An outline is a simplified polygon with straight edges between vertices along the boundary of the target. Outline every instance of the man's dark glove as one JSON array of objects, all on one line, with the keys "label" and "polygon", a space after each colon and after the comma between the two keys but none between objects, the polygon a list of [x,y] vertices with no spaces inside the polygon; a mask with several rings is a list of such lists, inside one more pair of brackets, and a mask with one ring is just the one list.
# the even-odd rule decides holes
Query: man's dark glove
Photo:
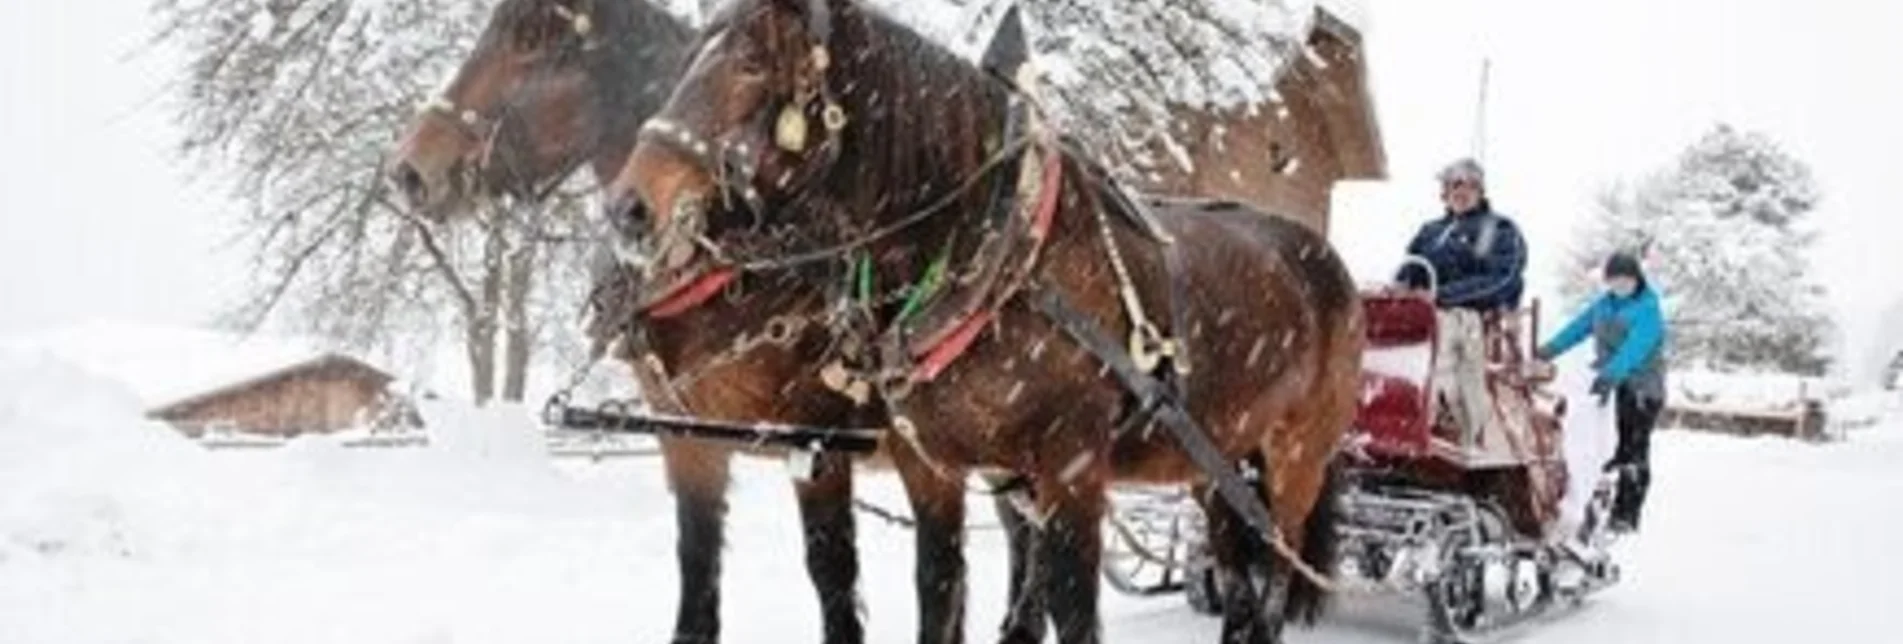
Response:
[{"label": "man's dark glove", "polygon": [[1613,384],[1608,380],[1602,376],[1596,378],[1592,381],[1589,392],[1596,397],[1600,405],[1604,406],[1607,402],[1613,391]]}]

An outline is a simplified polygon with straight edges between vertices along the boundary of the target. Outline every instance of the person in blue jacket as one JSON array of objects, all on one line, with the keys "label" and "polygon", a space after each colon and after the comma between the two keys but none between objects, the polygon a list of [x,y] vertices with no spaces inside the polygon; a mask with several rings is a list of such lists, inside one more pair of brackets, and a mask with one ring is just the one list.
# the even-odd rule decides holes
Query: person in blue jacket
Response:
[{"label": "person in blue jacket", "polygon": [[[1474,437],[1498,433],[1521,434],[1525,428],[1515,420],[1520,415],[1496,413],[1499,394],[1490,387],[1486,332],[1489,326],[1512,320],[1498,313],[1519,308],[1523,288],[1522,275],[1527,262],[1526,245],[1514,221],[1493,210],[1487,198],[1483,168],[1473,159],[1458,159],[1436,174],[1441,186],[1442,216],[1422,224],[1407,247],[1407,253],[1425,260],[1432,268],[1432,277],[1418,262],[1405,263],[1395,277],[1400,286],[1418,291],[1432,288],[1437,310],[1437,348],[1436,373],[1433,377],[1437,413],[1445,412],[1465,436]],[[1504,406],[1514,409],[1519,404],[1509,399]]]},{"label": "person in blue jacket", "polygon": [[1623,468],[1609,526],[1616,532],[1636,532],[1650,479],[1649,438],[1665,400],[1664,350],[1666,327],[1657,290],[1648,283],[1636,256],[1617,252],[1609,257],[1603,269],[1608,290],[1536,351],[1536,358],[1545,363],[1567,352],[1590,336],[1595,340],[1596,358],[1593,363],[1596,374],[1589,389],[1602,407],[1610,396],[1615,402],[1618,443],[1613,457],[1604,469]]},{"label": "person in blue jacket", "polygon": [[[1484,169],[1472,159],[1460,159],[1447,166],[1437,176],[1441,184],[1441,198],[1445,209],[1443,215],[1422,225],[1406,248],[1408,254],[1424,258],[1433,267],[1436,302],[1442,308],[1461,308],[1482,311],[1518,308],[1524,288],[1522,274],[1528,261],[1524,239],[1512,219],[1494,211],[1485,193]],[[1395,281],[1416,290],[1430,287],[1428,275],[1419,265],[1410,263],[1400,268]]]}]

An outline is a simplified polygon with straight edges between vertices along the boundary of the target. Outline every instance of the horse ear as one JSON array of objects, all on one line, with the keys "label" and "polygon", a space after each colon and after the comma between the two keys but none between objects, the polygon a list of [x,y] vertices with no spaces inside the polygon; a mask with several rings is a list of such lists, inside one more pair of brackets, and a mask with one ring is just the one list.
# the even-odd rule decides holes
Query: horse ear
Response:
[{"label": "horse ear", "polygon": [[841,2],[845,0],[808,0],[806,19],[810,37],[823,45],[831,41],[832,17],[835,12],[834,2]]},{"label": "horse ear", "polygon": [[1021,17],[1020,6],[1014,2],[999,22],[995,32],[981,59],[981,68],[988,72],[1008,80],[1013,80],[1029,60],[1030,52]]},{"label": "horse ear", "polygon": [[808,11],[808,7],[810,0],[766,0],[765,4],[780,10],[790,12],[798,16],[804,17]]}]

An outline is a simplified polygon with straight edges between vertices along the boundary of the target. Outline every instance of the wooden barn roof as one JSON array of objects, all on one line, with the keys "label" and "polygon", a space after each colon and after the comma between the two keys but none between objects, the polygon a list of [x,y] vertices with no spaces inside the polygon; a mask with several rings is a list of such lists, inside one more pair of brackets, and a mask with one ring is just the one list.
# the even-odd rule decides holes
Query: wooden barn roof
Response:
[{"label": "wooden barn roof", "polygon": [[366,374],[377,380],[380,386],[396,380],[394,376],[357,358],[337,353],[326,353],[274,369],[177,400],[155,408],[148,412],[150,416],[163,417],[186,412],[192,408],[209,401],[238,393],[262,384],[286,378],[300,373],[311,372],[334,367],[340,367]]}]

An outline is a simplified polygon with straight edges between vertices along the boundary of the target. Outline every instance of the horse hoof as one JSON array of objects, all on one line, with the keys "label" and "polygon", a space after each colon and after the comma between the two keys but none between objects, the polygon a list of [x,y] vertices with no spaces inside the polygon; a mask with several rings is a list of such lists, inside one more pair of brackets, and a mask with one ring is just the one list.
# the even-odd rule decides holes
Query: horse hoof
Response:
[{"label": "horse hoof", "polygon": [[855,632],[854,634],[842,635],[828,634],[823,640],[824,644],[864,644],[864,638],[862,633]]},{"label": "horse hoof", "polygon": [[1040,644],[1045,641],[1044,632],[1034,632],[1030,629],[1019,628],[1006,630],[1001,633],[999,644]]}]

